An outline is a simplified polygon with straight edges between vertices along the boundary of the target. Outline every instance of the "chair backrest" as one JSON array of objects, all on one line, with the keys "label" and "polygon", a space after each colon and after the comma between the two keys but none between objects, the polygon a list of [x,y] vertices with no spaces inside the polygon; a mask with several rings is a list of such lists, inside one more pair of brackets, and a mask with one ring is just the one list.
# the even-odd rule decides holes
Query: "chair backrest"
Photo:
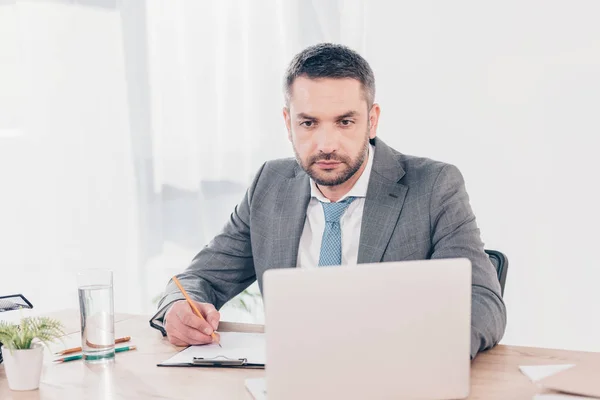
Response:
[{"label": "chair backrest", "polygon": [[508,268],[508,259],[505,254],[499,251],[495,250],[490,250],[486,249],[485,251],[488,255],[492,263],[496,269],[498,277],[501,287],[501,293],[503,296],[505,285]]}]

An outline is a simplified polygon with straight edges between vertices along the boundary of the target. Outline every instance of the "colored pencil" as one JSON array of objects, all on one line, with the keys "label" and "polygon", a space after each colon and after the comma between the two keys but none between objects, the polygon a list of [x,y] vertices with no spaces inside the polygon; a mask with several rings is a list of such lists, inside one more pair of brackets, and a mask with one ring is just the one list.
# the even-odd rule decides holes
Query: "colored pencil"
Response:
[{"label": "colored pencil", "polygon": [[[62,351],[54,353],[56,355],[65,355],[79,352],[83,351],[81,347],[74,347],[76,348],[72,348],[66,349]],[[127,342],[131,340],[131,336],[126,336],[128,337],[119,338],[115,340],[115,344],[117,344]],[[89,347],[93,347],[95,346],[91,346]]]},{"label": "colored pencil", "polygon": [[[82,354],[79,355],[69,356],[61,358],[54,360],[55,363],[60,363],[72,361],[77,360],[79,360],[83,358]],[[115,353],[123,352],[131,350],[136,350],[137,347],[134,345],[131,346],[123,347],[115,349]]]}]

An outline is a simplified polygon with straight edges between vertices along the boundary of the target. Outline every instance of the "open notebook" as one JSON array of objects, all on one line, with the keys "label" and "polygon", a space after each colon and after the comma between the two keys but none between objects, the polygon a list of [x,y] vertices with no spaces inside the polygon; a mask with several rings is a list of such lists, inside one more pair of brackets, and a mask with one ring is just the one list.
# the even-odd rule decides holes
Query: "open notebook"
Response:
[{"label": "open notebook", "polygon": [[253,368],[264,368],[265,364],[265,336],[261,333],[252,333],[220,332],[221,346],[214,344],[199,346],[190,346],[158,365],[162,367],[230,367]]}]

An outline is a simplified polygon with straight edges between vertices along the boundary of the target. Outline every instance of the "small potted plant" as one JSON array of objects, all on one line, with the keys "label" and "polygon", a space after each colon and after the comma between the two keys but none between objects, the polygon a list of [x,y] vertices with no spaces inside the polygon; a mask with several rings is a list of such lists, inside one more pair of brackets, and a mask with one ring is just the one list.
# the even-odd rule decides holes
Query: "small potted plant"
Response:
[{"label": "small potted plant", "polygon": [[0,321],[0,341],[9,388],[18,391],[38,389],[42,370],[44,345],[64,335],[62,325],[59,321],[46,317],[29,317],[21,319],[20,323],[10,323]]}]

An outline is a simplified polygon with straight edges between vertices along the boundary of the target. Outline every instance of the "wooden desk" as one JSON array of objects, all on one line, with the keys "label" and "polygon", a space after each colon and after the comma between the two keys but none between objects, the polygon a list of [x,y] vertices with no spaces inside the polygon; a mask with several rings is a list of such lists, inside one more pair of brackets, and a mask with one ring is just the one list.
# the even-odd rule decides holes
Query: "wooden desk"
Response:
[{"label": "wooden desk", "polygon": [[[13,392],[8,389],[3,364],[0,364],[0,400],[35,399],[171,399],[251,399],[244,386],[244,378],[265,376],[262,370],[188,368],[162,368],[155,365],[179,350],[162,337],[159,332],[149,327],[147,316],[116,315],[116,336],[132,336],[131,344],[136,344],[139,350],[117,354],[115,363],[109,366],[87,365],[79,361],[55,365],[51,364],[52,357],[47,353],[39,391],[25,392]],[[470,399],[531,399],[534,394],[541,393],[518,369],[518,365],[538,365],[560,363],[575,363],[586,360],[600,361],[600,353],[590,353],[499,345],[490,351],[481,354],[472,362]],[[65,341],[67,346],[77,345],[79,340],[78,323],[78,311],[65,311],[53,315],[64,322],[67,335]],[[219,328],[223,331],[262,332],[262,326],[223,322]]]}]

